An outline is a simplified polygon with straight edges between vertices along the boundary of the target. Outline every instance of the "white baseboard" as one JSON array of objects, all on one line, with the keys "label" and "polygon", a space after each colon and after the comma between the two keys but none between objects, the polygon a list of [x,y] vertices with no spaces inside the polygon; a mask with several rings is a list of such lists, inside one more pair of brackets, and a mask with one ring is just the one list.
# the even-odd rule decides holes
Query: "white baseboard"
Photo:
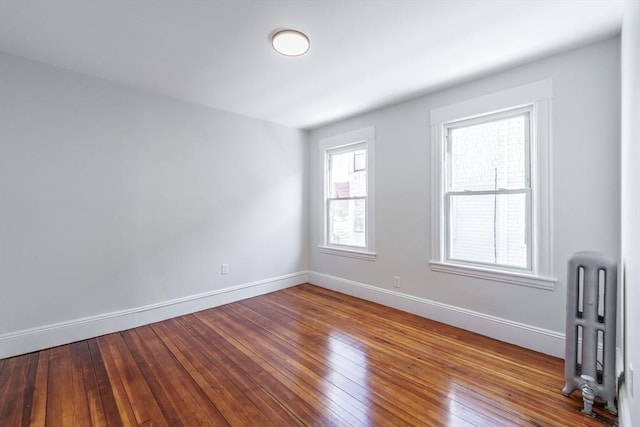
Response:
[{"label": "white baseboard", "polygon": [[222,289],[131,309],[97,315],[43,326],[0,335],[0,359],[27,353],[136,327],[203,310],[297,285],[308,282],[308,273],[304,271],[239,285]]},{"label": "white baseboard", "polygon": [[389,290],[316,272],[309,271],[309,282],[315,285],[368,300],[437,321],[540,352],[554,356],[564,358],[565,346],[565,335],[562,333],[524,324],[474,311]]}]

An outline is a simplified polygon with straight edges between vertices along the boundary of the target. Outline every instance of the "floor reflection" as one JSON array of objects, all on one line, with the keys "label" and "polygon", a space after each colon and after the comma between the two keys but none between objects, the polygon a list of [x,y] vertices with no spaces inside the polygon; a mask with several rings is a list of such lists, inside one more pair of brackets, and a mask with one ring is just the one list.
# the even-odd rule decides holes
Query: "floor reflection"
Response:
[{"label": "floor reflection", "polygon": [[457,391],[458,385],[454,384],[451,384],[451,387],[447,395],[448,399],[448,419],[446,425],[451,427],[463,425],[468,427],[469,423],[465,420],[464,413],[468,411],[466,407],[460,403]]},{"label": "floor reflection", "polygon": [[354,346],[350,344],[354,339],[340,331],[332,331],[328,338],[328,351],[326,355],[326,362],[329,368],[325,377],[327,381],[325,392],[327,406],[333,413],[340,414],[341,418],[352,416],[351,421],[357,420],[357,425],[370,425],[374,423],[371,416],[369,403],[371,399],[370,392],[368,354],[360,348],[360,345]]}]

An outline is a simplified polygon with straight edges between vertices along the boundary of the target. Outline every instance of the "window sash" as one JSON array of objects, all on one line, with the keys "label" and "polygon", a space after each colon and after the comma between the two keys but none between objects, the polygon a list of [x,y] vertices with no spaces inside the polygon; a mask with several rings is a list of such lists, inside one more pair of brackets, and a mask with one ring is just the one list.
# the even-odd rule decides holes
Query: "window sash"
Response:
[{"label": "window sash", "polygon": [[345,154],[343,153],[353,152],[361,150],[367,150],[367,141],[359,141],[347,144],[339,146],[333,148],[329,148],[325,150],[327,156],[332,155]]},{"label": "window sash", "polygon": [[[325,240],[327,245],[341,247],[363,249],[367,247],[367,234],[368,218],[366,214],[368,205],[367,197],[361,196],[356,197],[338,198],[327,198],[325,209],[326,213],[326,233]],[[349,201],[352,200],[364,200],[364,223],[365,237],[363,245],[352,245],[341,243],[331,243],[331,230],[333,229],[331,219],[331,202],[340,201]]]},{"label": "window sash", "polygon": [[[368,179],[369,170],[368,172],[366,160],[369,154],[366,142],[357,142],[355,143],[326,150],[325,153],[325,175],[324,196],[325,200],[331,198],[333,193],[331,186],[333,179],[332,158],[335,156],[348,153],[354,153],[361,151],[365,151],[365,168],[357,170],[354,168],[354,172],[359,172],[365,170]],[[369,191],[369,183],[367,179],[364,195],[366,197]],[[355,167],[355,154],[354,155],[354,165]]]},{"label": "window sash", "polygon": [[525,157],[524,161],[525,171],[525,188],[531,188],[531,129],[532,131],[531,123],[533,115],[533,105],[528,105],[521,107],[517,107],[493,113],[478,116],[466,119],[450,122],[443,125],[443,130],[445,150],[445,188],[447,192],[451,191],[453,179],[452,172],[452,143],[451,138],[453,130],[503,120],[520,116],[525,116],[524,125],[525,126],[524,133],[524,151]]},{"label": "window sash", "polygon": [[[533,264],[533,250],[532,246],[533,236],[533,230],[531,225],[532,217],[532,194],[531,189],[526,189],[505,190],[470,191],[458,192],[449,192],[445,194],[445,248],[446,260],[461,263],[500,268],[504,268],[523,271],[531,271]],[[452,228],[451,205],[453,196],[466,196],[471,197],[485,195],[513,195],[516,194],[525,194],[525,244],[527,249],[526,258],[526,267],[522,267],[506,264],[484,262],[462,259],[452,257],[452,246],[451,242],[452,234]]]}]

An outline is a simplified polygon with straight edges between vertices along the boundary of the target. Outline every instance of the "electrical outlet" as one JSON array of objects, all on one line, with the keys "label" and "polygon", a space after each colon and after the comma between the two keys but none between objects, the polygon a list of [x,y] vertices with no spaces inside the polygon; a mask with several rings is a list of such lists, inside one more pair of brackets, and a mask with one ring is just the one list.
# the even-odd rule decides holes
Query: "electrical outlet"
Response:
[{"label": "electrical outlet", "polygon": [[221,274],[224,275],[229,274],[229,264],[225,264],[227,263],[221,265]]},{"label": "electrical outlet", "polygon": [[393,279],[393,285],[395,288],[399,288],[400,286],[400,277],[398,276],[394,276]]}]

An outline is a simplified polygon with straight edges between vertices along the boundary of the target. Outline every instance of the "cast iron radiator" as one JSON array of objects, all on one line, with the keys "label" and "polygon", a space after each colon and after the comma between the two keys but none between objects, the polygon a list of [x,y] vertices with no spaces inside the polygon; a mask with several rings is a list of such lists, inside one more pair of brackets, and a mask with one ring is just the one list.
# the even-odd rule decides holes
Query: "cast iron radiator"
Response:
[{"label": "cast iron radiator", "polygon": [[615,414],[617,410],[614,402],[616,391],[615,363],[617,283],[617,264],[614,258],[598,252],[585,251],[575,253],[570,257],[568,265],[566,325],[565,384],[562,393],[567,396],[577,389],[581,389],[584,405],[583,412],[592,416],[592,406],[596,397],[605,401],[607,410]]}]

